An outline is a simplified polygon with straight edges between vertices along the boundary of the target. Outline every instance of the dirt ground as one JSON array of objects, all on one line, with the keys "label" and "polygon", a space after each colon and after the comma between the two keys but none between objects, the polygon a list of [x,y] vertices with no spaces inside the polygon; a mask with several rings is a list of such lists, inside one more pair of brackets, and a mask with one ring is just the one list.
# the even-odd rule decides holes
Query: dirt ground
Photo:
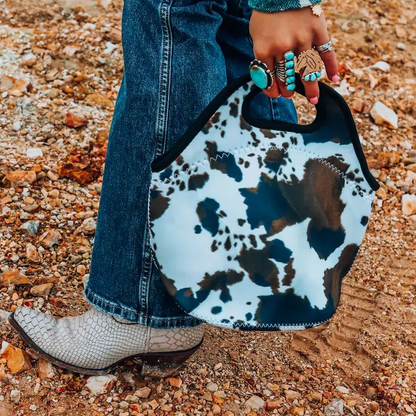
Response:
[{"label": "dirt ground", "polygon": [[[203,348],[170,380],[142,380],[134,363],[128,363],[114,372],[104,392],[95,395],[87,385],[89,377],[70,373],[38,360],[7,323],[7,314],[21,304],[50,312],[56,316],[76,315],[90,308],[82,295],[82,277],[88,274],[100,193],[108,132],[123,69],[120,30],[121,2],[82,0],[43,1],[0,0],[0,339],[24,350],[29,357],[28,370],[13,372],[6,356],[0,359],[0,416],[29,415],[229,415],[412,415],[416,413],[416,202],[413,198],[416,193],[416,7],[415,0],[327,0],[324,7],[339,61],[341,78],[337,88],[352,108],[367,159],[380,184],[367,234],[355,265],[343,282],[340,306],[331,321],[311,330],[280,333],[242,333],[208,327]],[[372,111],[377,100],[386,105],[398,116],[397,128],[391,120],[382,123]],[[299,108],[301,119],[308,119],[303,101]]]}]

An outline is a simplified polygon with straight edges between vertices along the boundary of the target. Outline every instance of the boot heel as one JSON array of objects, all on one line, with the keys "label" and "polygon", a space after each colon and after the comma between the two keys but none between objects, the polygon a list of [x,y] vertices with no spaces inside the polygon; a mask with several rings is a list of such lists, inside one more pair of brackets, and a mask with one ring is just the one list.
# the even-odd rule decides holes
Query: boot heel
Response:
[{"label": "boot heel", "polygon": [[140,358],[142,359],[141,376],[147,376],[157,378],[164,378],[170,375],[180,368],[182,364],[190,358],[198,349],[200,345],[199,345],[191,349],[185,351],[175,352],[159,353],[149,354]]}]

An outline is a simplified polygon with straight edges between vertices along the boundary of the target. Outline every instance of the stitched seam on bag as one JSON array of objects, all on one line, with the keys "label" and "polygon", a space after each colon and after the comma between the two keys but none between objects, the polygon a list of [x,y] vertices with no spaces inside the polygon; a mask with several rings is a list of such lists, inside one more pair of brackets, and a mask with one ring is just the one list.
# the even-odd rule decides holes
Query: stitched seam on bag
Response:
[{"label": "stitched seam on bag", "polygon": [[[331,317],[326,320],[308,323],[288,324],[281,323],[269,324],[263,324],[255,325],[248,323],[233,323],[227,324],[213,320],[199,314],[187,311],[172,297],[180,309],[186,314],[215,326],[233,329],[248,327],[255,331],[258,328],[278,329],[284,331],[286,330],[280,327],[306,329],[305,326],[318,326],[329,321],[336,312],[338,304]],[[362,193],[367,191],[361,189],[358,185],[354,186],[351,181],[344,173],[321,157],[317,156],[315,153],[307,151],[297,147],[293,147],[290,149],[305,153],[311,156],[316,160],[325,165],[342,177],[350,187],[355,189],[363,198],[373,200],[372,195],[362,195]],[[191,168],[200,165],[204,166],[212,160],[216,161],[219,157],[221,160],[224,156],[229,157],[230,154],[239,153],[247,152],[249,150],[257,149],[262,146],[254,147],[249,145],[248,147],[239,149],[238,148],[234,149],[234,153],[232,151],[223,153],[222,155],[218,155],[214,158],[207,159],[197,162],[185,171],[180,171],[180,174],[189,174],[192,169]],[[343,280],[348,277],[349,273],[355,262],[357,257],[361,249],[362,245],[361,243],[355,255],[350,268],[347,274],[341,279]],[[173,180],[168,178],[163,181],[155,177],[152,181],[167,184]],[[287,154],[288,149],[283,147],[269,146],[270,149],[282,150]],[[150,218],[150,191],[149,189],[148,209],[149,213],[148,218],[149,228],[151,223]],[[151,255],[155,260],[156,254],[151,246]]]},{"label": "stitched seam on bag", "polygon": [[[315,153],[294,146],[289,149],[304,153],[309,156],[328,167],[344,180],[349,187],[354,189],[362,198],[373,200],[374,198],[371,191],[367,191],[351,180],[341,171],[335,166]],[[184,171],[180,170],[179,175],[188,175],[192,172],[192,168],[199,166],[204,166],[208,164],[212,161],[216,161],[225,157],[241,153],[255,152],[255,151],[263,146],[268,146],[269,149],[281,150],[288,154],[288,149],[285,147],[274,146],[265,144],[262,144],[256,147],[251,146],[236,148],[227,152],[223,152],[223,154],[196,162]],[[177,178],[178,176],[173,177],[175,178],[168,178],[161,180],[158,178],[152,178],[152,182],[155,182],[167,184]]]},{"label": "stitched seam on bag", "polygon": [[[247,323],[236,323],[227,325],[220,321],[216,321],[208,318],[199,314],[187,311],[175,300],[174,296],[170,295],[180,309],[186,314],[203,321],[212,325],[217,326],[233,329],[244,327],[249,327],[254,329],[256,328],[260,328],[281,329],[281,327],[287,327],[305,329],[299,327],[310,326],[317,326],[322,324],[330,320],[332,316],[326,320],[308,323],[290,324],[279,323],[271,324],[263,324],[255,325]],[[155,258],[156,256],[152,247],[151,252],[152,257]],[[333,316],[335,313],[337,308],[334,309]],[[353,258],[355,259],[357,255]]]},{"label": "stitched seam on bag", "polygon": [[[338,307],[338,304],[335,308],[333,313],[331,317],[325,320],[310,323],[288,324],[279,323],[271,324],[263,324],[255,325],[247,323],[243,324],[244,323],[226,324],[220,322],[222,321],[215,321],[198,314],[187,311],[176,301],[172,295],[172,299],[173,299],[180,309],[186,314],[198,319],[202,320],[215,326],[226,327],[226,328],[235,329],[236,325],[238,327],[265,328],[272,328],[291,327],[293,328],[314,325],[312,326],[317,326],[329,321],[336,312]],[[341,286],[343,280],[347,278],[355,262],[357,257],[361,250],[362,245],[361,243],[353,259],[352,264],[346,275],[341,279]],[[156,256],[152,247],[151,250],[151,254],[154,259]],[[342,290],[340,296],[340,298],[342,294]],[[157,267],[156,263],[154,263],[156,266]]]}]

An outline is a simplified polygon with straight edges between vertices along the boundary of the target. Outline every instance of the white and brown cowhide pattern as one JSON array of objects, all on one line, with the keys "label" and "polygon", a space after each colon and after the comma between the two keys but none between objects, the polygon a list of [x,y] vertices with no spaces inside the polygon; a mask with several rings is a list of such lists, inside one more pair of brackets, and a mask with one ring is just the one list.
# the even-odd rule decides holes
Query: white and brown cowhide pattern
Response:
[{"label": "white and brown cowhide pattern", "polygon": [[218,110],[177,159],[167,168],[160,172],[154,172],[149,197],[149,222],[153,250],[166,287],[186,312],[211,324],[234,329],[293,330],[316,326],[328,320],[334,314],[340,298],[342,280],[352,265],[366,230],[374,193],[364,177],[352,144],[333,138],[324,141],[296,133],[262,129],[248,124],[241,115],[241,103],[254,85],[250,82],[237,90]]}]

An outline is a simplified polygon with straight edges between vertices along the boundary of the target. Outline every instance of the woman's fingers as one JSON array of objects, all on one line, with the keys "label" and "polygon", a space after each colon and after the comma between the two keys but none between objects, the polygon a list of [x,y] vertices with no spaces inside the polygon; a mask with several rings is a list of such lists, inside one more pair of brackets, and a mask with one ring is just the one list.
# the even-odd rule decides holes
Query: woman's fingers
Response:
[{"label": "woman's fingers", "polygon": [[[319,99],[319,89],[318,80],[315,76],[315,80],[311,81],[312,80],[306,81],[303,78],[304,73],[304,69],[302,69],[299,73],[301,77],[305,90],[305,95],[308,100],[311,104],[315,105],[318,103]],[[307,50],[311,49],[311,45],[303,45],[302,48],[297,49],[297,56],[299,56],[301,52],[307,51]]]},{"label": "woman's fingers", "polygon": [[[320,56],[324,63],[327,75],[329,79],[333,82],[338,82],[338,66],[337,62],[336,55],[333,49],[330,51],[320,53]],[[317,47],[321,46],[327,43],[330,39],[327,31],[326,23],[319,28],[315,34],[314,39],[314,46]]]},{"label": "woman's fingers", "polygon": [[335,53],[333,49],[331,51],[320,53],[320,56],[324,63],[327,75],[329,79],[333,82],[337,82],[338,80],[338,66]]},{"label": "woman's fingers", "polygon": [[[270,71],[274,70],[275,63],[274,56],[271,54],[264,54],[258,53],[260,54],[255,54],[255,57],[266,64]],[[269,97],[272,98],[276,98],[280,96],[281,95],[279,89],[279,87],[276,81],[276,78],[273,74],[273,83],[270,89],[265,89],[261,90]]]}]

